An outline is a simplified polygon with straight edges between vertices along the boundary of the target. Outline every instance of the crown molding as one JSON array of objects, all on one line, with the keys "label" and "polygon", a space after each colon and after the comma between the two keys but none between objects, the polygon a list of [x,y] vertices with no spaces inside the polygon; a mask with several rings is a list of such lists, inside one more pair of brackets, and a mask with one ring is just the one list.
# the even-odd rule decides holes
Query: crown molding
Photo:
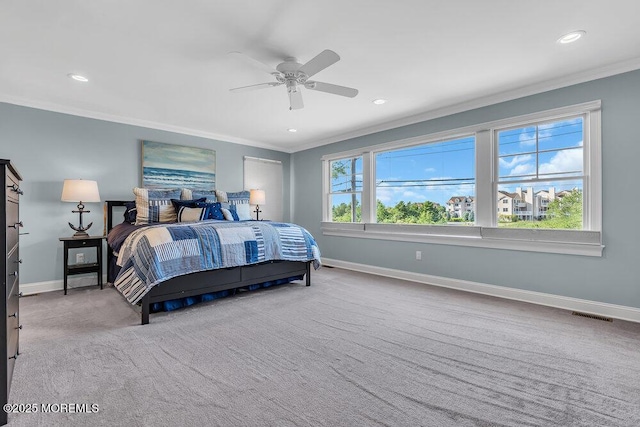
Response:
[{"label": "crown molding", "polygon": [[291,152],[297,152],[380,132],[422,122],[504,102],[574,85],[640,69],[640,57],[634,59],[616,63],[607,66],[572,74],[558,78],[479,98],[398,119],[334,136],[299,145],[293,148]]},{"label": "crown molding", "polygon": [[172,125],[146,120],[126,117],[66,106],[60,104],[0,94],[0,102],[77,116],[171,132],[238,144],[273,150],[290,154],[346,140],[463,112],[552,90],[640,69],[640,57],[606,66],[581,72],[503,92],[448,106],[427,111],[417,114],[321,139],[311,141],[286,148],[261,142],[184,127]]},{"label": "crown molding", "polygon": [[137,126],[146,128],[211,139],[219,141],[251,146],[283,152],[289,153],[292,151],[286,151],[280,147],[256,141],[194,129],[151,121],[115,115],[83,109],[66,106],[59,104],[0,94],[0,102],[15,105],[43,110],[87,118],[122,124]]}]

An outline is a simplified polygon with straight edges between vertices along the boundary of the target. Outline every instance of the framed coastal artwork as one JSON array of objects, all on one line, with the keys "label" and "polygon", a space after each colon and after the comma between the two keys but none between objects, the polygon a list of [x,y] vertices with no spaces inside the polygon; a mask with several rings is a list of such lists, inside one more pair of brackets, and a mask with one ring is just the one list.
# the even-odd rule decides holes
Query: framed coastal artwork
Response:
[{"label": "framed coastal artwork", "polygon": [[142,140],[142,186],[146,188],[184,188],[206,190],[215,190],[216,172],[216,154],[214,150]]}]

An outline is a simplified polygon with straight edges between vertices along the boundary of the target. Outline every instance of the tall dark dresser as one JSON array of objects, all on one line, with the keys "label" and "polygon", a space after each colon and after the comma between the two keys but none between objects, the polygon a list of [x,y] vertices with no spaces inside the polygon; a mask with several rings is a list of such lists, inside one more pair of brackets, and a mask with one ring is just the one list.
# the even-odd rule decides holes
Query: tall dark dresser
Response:
[{"label": "tall dark dresser", "polygon": [[[0,358],[0,400],[2,405],[7,404],[15,361],[19,354],[19,332],[21,328],[19,321],[19,266],[21,262],[19,255],[19,230],[22,225],[19,219],[19,199],[22,192],[20,186],[21,176],[9,160],[0,159],[2,185],[0,191],[2,193],[0,211],[0,223],[4,224],[0,238],[0,246],[2,253],[0,257],[0,265],[2,270],[4,291],[0,292],[2,298],[0,322],[1,345],[0,355],[7,355]],[[7,424],[7,414],[4,410],[0,410],[0,425]]]}]

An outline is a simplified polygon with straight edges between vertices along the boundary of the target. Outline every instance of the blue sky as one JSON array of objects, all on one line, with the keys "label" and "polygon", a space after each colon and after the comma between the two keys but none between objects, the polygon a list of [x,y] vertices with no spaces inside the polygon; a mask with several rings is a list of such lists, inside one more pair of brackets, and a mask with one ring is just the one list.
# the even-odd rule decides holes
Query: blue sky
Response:
[{"label": "blue sky", "polygon": [[[474,136],[449,141],[378,154],[376,161],[377,198],[390,207],[402,201],[422,202],[428,200],[444,205],[451,196],[475,196],[475,187],[473,180],[475,173],[475,159]],[[548,181],[535,183],[534,192],[553,186],[559,191],[580,186],[580,180],[563,181],[553,181],[559,177],[582,175],[582,117],[537,126],[537,142],[535,126],[507,130],[499,132],[499,173],[502,181],[536,178],[536,158],[539,178],[549,177]],[[500,190],[513,191],[518,187],[527,188],[529,183],[500,184]],[[536,154],[536,143],[539,149]]]}]

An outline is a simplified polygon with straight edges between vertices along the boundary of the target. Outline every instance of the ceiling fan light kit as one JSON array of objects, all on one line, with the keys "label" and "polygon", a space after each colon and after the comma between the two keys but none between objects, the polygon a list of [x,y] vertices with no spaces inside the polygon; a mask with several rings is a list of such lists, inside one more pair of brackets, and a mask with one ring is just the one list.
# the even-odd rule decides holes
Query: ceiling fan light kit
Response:
[{"label": "ceiling fan light kit", "polygon": [[284,85],[287,90],[290,102],[290,110],[299,109],[303,108],[304,104],[302,98],[301,87],[312,90],[353,98],[358,94],[358,90],[352,88],[321,82],[308,80],[309,78],[340,60],[340,57],[334,52],[330,50],[325,50],[303,65],[299,63],[297,59],[292,57],[287,58],[274,69],[263,63],[239,52],[231,52],[245,61],[271,74],[277,81],[229,89],[233,92],[239,92],[278,86]]}]

